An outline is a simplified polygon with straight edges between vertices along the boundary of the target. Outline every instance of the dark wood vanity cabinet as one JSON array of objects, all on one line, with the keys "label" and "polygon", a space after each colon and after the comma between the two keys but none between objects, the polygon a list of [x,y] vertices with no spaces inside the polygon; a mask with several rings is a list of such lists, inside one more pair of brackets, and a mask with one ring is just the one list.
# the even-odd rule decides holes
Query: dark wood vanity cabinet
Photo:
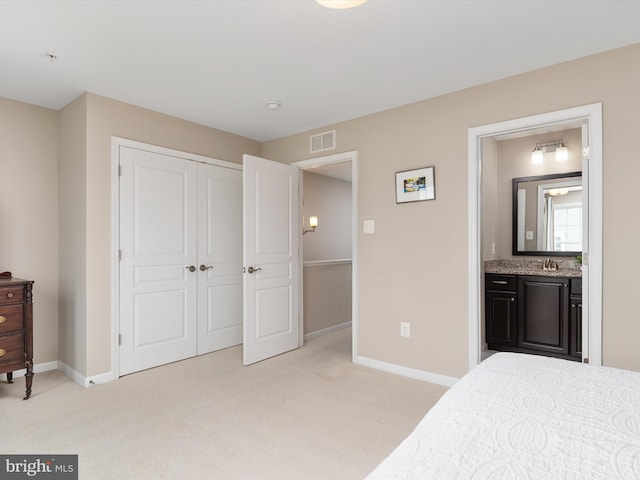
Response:
[{"label": "dark wood vanity cabinet", "polygon": [[570,281],[570,342],[569,346],[570,350],[570,355],[580,360],[582,359],[582,278],[572,278]]},{"label": "dark wood vanity cabinet", "polygon": [[517,339],[516,336],[516,277],[513,275],[487,275],[485,283],[485,308],[486,330],[486,339],[491,349],[499,349],[491,346],[506,346],[515,347]]},{"label": "dark wood vanity cabinet", "polygon": [[518,346],[524,348],[556,354],[564,356],[569,354],[569,279],[565,278],[537,276],[518,276]]},{"label": "dark wood vanity cabinet", "polygon": [[581,290],[579,298],[571,288],[576,279],[552,276],[504,275],[486,273],[485,278],[485,305],[486,341],[490,350],[534,353],[575,360],[581,359],[581,310]]}]

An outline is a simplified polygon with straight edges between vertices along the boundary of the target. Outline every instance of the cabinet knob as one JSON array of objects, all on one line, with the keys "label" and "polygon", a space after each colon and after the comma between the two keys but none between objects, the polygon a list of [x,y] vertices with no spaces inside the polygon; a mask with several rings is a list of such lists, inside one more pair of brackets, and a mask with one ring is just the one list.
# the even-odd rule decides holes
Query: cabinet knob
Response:
[{"label": "cabinet knob", "polygon": [[515,298],[513,297],[511,297],[510,300],[511,302],[515,302]]},{"label": "cabinet knob", "polygon": [[4,323],[5,321],[6,323],[7,318],[3,316],[0,316],[0,324]]},{"label": "cabinet knob", "polygon": [[14,294],[10,292],[10,293],[7,294],[8,299],[9,298],[11,298],[15,295]]},{"label": "cabinet knob", "polygon": [[6,354],[6,350],[4,349],[0,349],[0,357],[4,356]]}]

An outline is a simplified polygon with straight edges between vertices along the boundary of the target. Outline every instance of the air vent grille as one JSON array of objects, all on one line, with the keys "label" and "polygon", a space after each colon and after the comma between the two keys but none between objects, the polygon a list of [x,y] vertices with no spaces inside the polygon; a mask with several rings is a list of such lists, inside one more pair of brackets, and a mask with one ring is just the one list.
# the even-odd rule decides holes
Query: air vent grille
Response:
[{"label": "air vent grille", "polygon": [[315,153],[333,149],[337,148],[336,147],[336,130],[324,132],[310,136],[310,152]]}]

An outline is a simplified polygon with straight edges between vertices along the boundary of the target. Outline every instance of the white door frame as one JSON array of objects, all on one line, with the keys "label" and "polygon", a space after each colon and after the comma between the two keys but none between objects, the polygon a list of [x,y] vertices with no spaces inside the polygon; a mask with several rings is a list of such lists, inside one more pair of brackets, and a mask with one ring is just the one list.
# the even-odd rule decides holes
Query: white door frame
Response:
[{"label": "white door frame", "polygon": [[583,286],[587,292],[586,301],[583,305],[583,335],[588,338],[588,351],[582,353],[593,365],[602,365],[602,203],[603,191],[602,178],[603,164],[602,145],[602,103],[598,103],[471,128],[468,131],[468,247],[469,263],[468,267],[469,353],[469,369],[472,369],[481,362],[481,280],[482,268],[481,231],[481,168],[482,164],[481,151],[481,143],[483,138],[509,133],[523,131],[547,125],[555,125],[572,122],[586,122],[588,130],[588,160],[583,162],[583,179],[587,180],[588,202],[588,242],[583,270]]},{"label": "white door frame", "polygon": [[[167,155],[202,163],[240,170],[244,169],[242,165],[199,155],[158,146],[114,136],[111,140],[111,229],[112,233],[111,250],[111,372],[110,378],[103,377],[104,381],[116,380],[120,376],[119,353],[120,320],[119,316],[120,306],[120,286],[119,279],[120,275],[119,246],[120,231],[119,198],[119,148],[123,146]],[[87,381],[84,386],[88,386]]]},{"label": "white door frame", "polygon": [[[357,160],[358,156],[357,151],[352,151],[299,161],[292,164],[302,170],[306,170],[316,166],[327,165],[351,161],[352,179],[352,362],[356,360],[358,349],[357,349],[358,307],[357,270],[358,246],[358,167]],[[302,228],[300,228],[300,259],[299,263],[300,273],[299,275],[300,283],[299,293],[300,297],[299,305],[300,337],[299,344],[302,345],[304,332],[303,325],[303,305],[302,301],[303,289],[303,273]],[[299,200],[302,203],[302,191]]]}]

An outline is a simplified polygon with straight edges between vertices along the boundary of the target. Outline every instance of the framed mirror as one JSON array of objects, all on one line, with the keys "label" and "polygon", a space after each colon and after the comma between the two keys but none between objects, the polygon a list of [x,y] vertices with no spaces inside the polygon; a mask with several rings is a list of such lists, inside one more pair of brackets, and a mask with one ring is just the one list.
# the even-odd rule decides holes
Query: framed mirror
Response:
[{"label": "framed mirror", "polygon": [[560,256],[571,257],[582,253],[582,209],[583,201],[581,172],[566,173],[513,178],[513,226],[512,255],[545,256]]}]

